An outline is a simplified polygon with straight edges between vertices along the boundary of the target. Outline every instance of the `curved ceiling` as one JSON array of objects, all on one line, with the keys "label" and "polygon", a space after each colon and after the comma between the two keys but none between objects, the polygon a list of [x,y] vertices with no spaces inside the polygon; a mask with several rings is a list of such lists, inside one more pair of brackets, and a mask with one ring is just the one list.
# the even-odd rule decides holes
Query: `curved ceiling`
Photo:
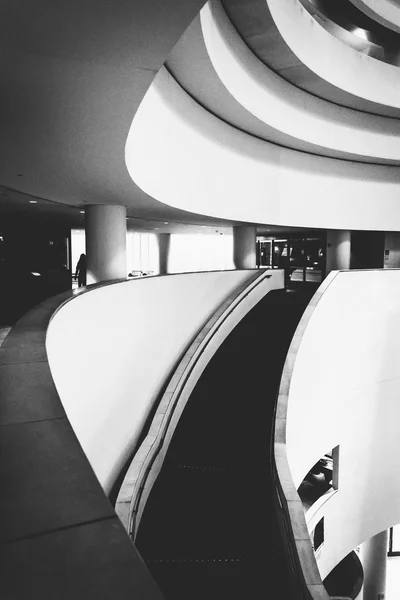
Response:
[{"label": "curved ceiling", "polygon": [[[206,48],[212,64],[222,83],[243,109],[274,130],[280,133],[285,145],[319,154],[333,156],[355,160],[362,159],[371,162],[390,162],[399,164],[400,152],[400,121],[379,116],[367,114],[334,105],[295,87],[274,73],[255,57],[237,34],[218,0],[212,0],[201,10],[201,23]],[[267,139],[276,141],[279,136],[270,134]]]},{"label": "curved ceiling", "polygon": [[[0,96],[0,126],[2,145],[0,168],[0,214],[25,213],[30,218],[29,198],[37,199],[37,212],[62,219],[76,227],[82,225],[82,207],[92,203],[125,204],[128,208],[128,228],[165,231],[175,222],[187,224],[228,226],[236,223],[233,216],[229,218],[200,214],[208,211],[167,205],[141,190],[130,177],[125,162],[125,144],[134,116],[155,75],[203,4],[204,0],[171,0],[166,7],[164,0],[140,0],[136,2],[97,0],[52,2],[45,0],[38,7],[25,0],[17,3],[7,0],[0,10],[3,26],[0,65],[2,92]],[[334,146],[320,147],[313,141],[284,130],[244,108],[223,84],[214,71],[203,41],[199,41],[200,54],[188,51],[193,73],[206,77],[211,87],[198,94],[199,82],[183,84],[209,110],[237,128],[259,138],[302,151],[355,160],[391,162],[391,157],[341,151]],[[237,26],[249,34],[242,36],[271,62],[273,68],[290,81],[289,71],[305,72],[278,32],[264,0],[223,0]],[[323,82],[324,92],[330,101],[375,113],[398,116],[399,111],[355,98]],[[183,55],[195,38],[189,36],[177,46],[167,64],[181,79],[182,65],[190,63]],[[160,172],[150,153],[148,166],[154,184],[159,185]],[[190,30],[199,32],[198,19]],[[295,81],[295,86],[308,88],[304,82]],[[310,92],[318,97],[317,89],[311,85]],[[394,131],[398,122],[392,121]]]},{"label": "curved ceiling", "polygon": [[[204,4],[204,0],[139,0],[134,2],[98,0],[62,0],[58,2],[44,0],[38,5],[25,0],[17,3],[6,0],[0,10],[2,29],[0,68],[2,92],[0,96],[0,124],[1,140],[0,183],[6,195],[0,198],[0,212],[11,212],[17,203],[21,212],[26,205],[28,219],[32,211],[29,201],[32,196],[50,216],[56,203],[82,209],[85,204],[122,204],[128,206],[128,216],[152,220],[211,224],[212,220],[163,205],[141,191],[130,178],[125,163],[124,148],[129,129],[138,106],[156,74],[181,35]],[[67,213],[76,227],[82,222],[79,211],[74,208]]]},{"label": "curved ceiling", "polygon": [[383,26],[400,34],[400,7],[397,3],[390,0],[350,0],[350,2],[369,17],[373,19]]},{"label": "curved ceiling", "polygon": [[400,110],[400,73],[398,67],[375,59],[365,54],[360,53],[338,39],[325,30],[302,5],[298,0],[267,0],[271,14],[282,36],[290,47],[304,64],[321,78],[342,90],[365,101]]},{"label": "curved ceiling", "polygon": [[266,0],[221,0],[225,10],[236,29],[247,45],[257,57],[276,73],[294,85],[314,95],[339,105],[370,113],[387,116],[400,117],[399,109],[386,106],[360,98],[335,86],[318,75],[305,65],[287,44],[283,38],[272,16]]},{"label": "curved ceiling", "polygon": [[[214,116],[193,100],[176,82],[166,69],[161,69],[142,103],[132,124],[126,147],[127,166],[132,177],[148,193],[159,200],[183,209],[204,213],[216,217],[246,222],[321,228],[387,230],[400,229],[399,193],[400,171],[398,167],[366,164],[326,158],[279,147],[238,130]],[[152,177],[155,167],[159,177]]]}]

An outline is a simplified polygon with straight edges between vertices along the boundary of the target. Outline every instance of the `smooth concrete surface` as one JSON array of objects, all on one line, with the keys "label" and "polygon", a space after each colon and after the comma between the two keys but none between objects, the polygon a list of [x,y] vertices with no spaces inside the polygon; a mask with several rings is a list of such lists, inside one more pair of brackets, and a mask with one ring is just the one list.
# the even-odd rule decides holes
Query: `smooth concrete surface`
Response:
[{"label": "smooth concrete surface", "polygon": [[364,573],[363,596],[363,600],[369,600],[384,599],[386,590],[387,553],[388,549],[388,529],[377,534],[363,543],[360,547],[360,558],[363,568]]},{"label": "smooth concrete surface", "polygon": [[[288,525],[292,530],[298,559],[300,563],[306,584],[313,600],[329,600],[329,596],[322,582],[321,574],[318,567],[307,525],[302,502],[297,492],[298,485],[294,483],[293,476],[288,458],[287,435],[288,400],[296,358],[304,333],[313,314],[325,291],[337,273],[333,272],[325,278],[312,298],[299,323],[289,348],[282,374],[278,395],[275,420],[274,445],[274,455],[277,474],[282,490],[280,500]],[[318,512],[322,511],[325,503],[321,504]]]},{"label": "smooth concrete surface", "polygon": [[[400,124],[397,120],[350,109],[322,99],[295,86],[261,62],[236,31],[219,0],[213,0],[205,5],[200,14],[202,32],[209,57],[217,76],[228,91],[246,111],[263,123],[278,131],[312,146],[302,146],[305,151],[324,155],[329,150],[337,152],[343,157],[351,159],[364,158],[371,161],[400,160]],[[288,138],[277,142],[284,146],[293,147],[293,141]],[[266,137],[263,128],[259,126],[256,135]]]},{"label": "smooth concrete surface", "polygon": [[304,64],[319,76],[335,86],[358,97],[386,106],[400,108],[400,82],[397,67],[377,60],[350,47],[329,33],[301,4],[298,0],[267,0],[268,7],[279,31],[286,43],[300,60]]},{"label": "smooth concrete surface", "polygon": [[161,69],[143,101],[132,124],[126,146],[126,163],[131,176],[142,189],[155,198],[172,206],[196,213],[248,223],[260,223],[288,226],[354,230],[367,229],[392,231],[400,228],[400,213],[398,209],[398,190],[400,182],[400,172],[396,167],[358,163],[317,156],[277,146],[244,133],[215,117],[194,101],[176,82],[166,70]]},{"label": "smooth concrete surface", "polygon": [[351,232],[349,231],[328,230],[327,233],[326,256],[326,272],[327,276],[332,270],[345,270],[350,269],[351,245]]},{"label": "smooth concrete surface", "polygon": [[339,484],[337,492],[330,497],[321,510],[325,521],[325,541],[317,557],[322,579],[352,550],[366,540],[400,521],[400,481],[392,475],[400,469],[400,460],[398,452],[399,394],[400,371],[397,357],[400,350],[400,316],[397,299],[400,293],[400,270],[382,269],[331,273],[322,285],[309,306],[295,335],[288,356],[281,410],[277,417],[281,422],[276,431],[276,441],[283,465],[287,461],[289,493],[293,494],[312,465],[330,449],[340,444]]},{"label": "smooth concrete surface", "polygon": [[127,274],[126,257],[126,207],[111,205],[87,205],[85,212],[86,251],[87,261],[87,285],[110,280],[125,278]]},{"label": "smooth concrete surface", "polygon": [[167,275],[159,277],[138,278],[97,288],[64,305],[53,318],[48,329],[46,344],[52,376],[71,424],[103,488],[109,493],[121,470],[134,452],[146,420],[176,364],[197,332],[227,297],[254,274],[250,269]]},{"label": "smooth concrete surface", "polygon": [[63,302],[73,296],[72,291],[47,300],[24,316],[11,330],[0,349],[0,474],[3,490],[0,499],[0,557],[1,571],[0,596],[6,600],[24,600],[31,598],[70,600],[144,598],[151,600],[162,600],[162,597],[104,493],[85,455],[65,414],[50,373],[45,346],[46,329],[53,313]]},{"label": "smooth concrete surface", "polygon": [[236,269],[252,269],[256,268],[256,226],[233,226],[233,260]]}]

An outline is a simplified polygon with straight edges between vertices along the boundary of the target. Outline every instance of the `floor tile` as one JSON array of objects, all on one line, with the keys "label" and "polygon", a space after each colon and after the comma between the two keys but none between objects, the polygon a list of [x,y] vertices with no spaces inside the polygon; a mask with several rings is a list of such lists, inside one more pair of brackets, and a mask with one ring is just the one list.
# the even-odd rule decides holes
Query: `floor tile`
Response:
[{"label": "floor tile", "polygon": [[114,518],[59,531],[9,544],[0,548],[0,556],[2,571],[0,586],[0,595],[3,600],[107,600],[164,600],[161,595],[136,550],[123,529],[118,519]]},{"label": "floor tile", "polygon": [[38,363],[6,364],[0,365],[0,400],[1,404],[0,419],[0,425],[22,422],[64,417],[65,412],[57,394],[47,362]]},{"label": "floor tile", "polygon": [[59,419],[34,423],[2,426],[0,432],[0,479],[1,483],[0,506],[0,540],[7,540],[19,538],[54,529],[101,518],[114,514],[113,510],[90,466],[67,420]]}]

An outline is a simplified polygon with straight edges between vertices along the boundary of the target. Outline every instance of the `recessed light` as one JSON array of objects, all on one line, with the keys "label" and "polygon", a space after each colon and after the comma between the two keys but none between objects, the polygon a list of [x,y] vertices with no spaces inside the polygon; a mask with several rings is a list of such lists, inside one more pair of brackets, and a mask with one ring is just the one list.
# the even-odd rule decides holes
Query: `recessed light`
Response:
[{"label": "recessed light", "polygon": [[86,212],[84,210],[80,210],[80,213],[83,214]]},{"label": "recessed light", "polygon": [[170,223],[168,222],[164,222],[165,225],[166,223],[166,225]]},{"label": "recessed light", "polygon": [[34,204],[38,203],[37,202],[36,200],[30,200],[29,203]]}]

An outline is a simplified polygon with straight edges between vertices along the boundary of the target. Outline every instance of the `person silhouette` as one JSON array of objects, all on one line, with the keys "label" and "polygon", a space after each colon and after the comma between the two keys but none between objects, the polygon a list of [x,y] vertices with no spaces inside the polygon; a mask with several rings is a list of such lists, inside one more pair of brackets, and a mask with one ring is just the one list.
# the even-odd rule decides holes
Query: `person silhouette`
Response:
[{"label": "person silhouette", "polygon": [[86,285],[86,254],[82,253],[77,264],[76,269],[75,276],[78,280],[78,287],[81,287]]}]

